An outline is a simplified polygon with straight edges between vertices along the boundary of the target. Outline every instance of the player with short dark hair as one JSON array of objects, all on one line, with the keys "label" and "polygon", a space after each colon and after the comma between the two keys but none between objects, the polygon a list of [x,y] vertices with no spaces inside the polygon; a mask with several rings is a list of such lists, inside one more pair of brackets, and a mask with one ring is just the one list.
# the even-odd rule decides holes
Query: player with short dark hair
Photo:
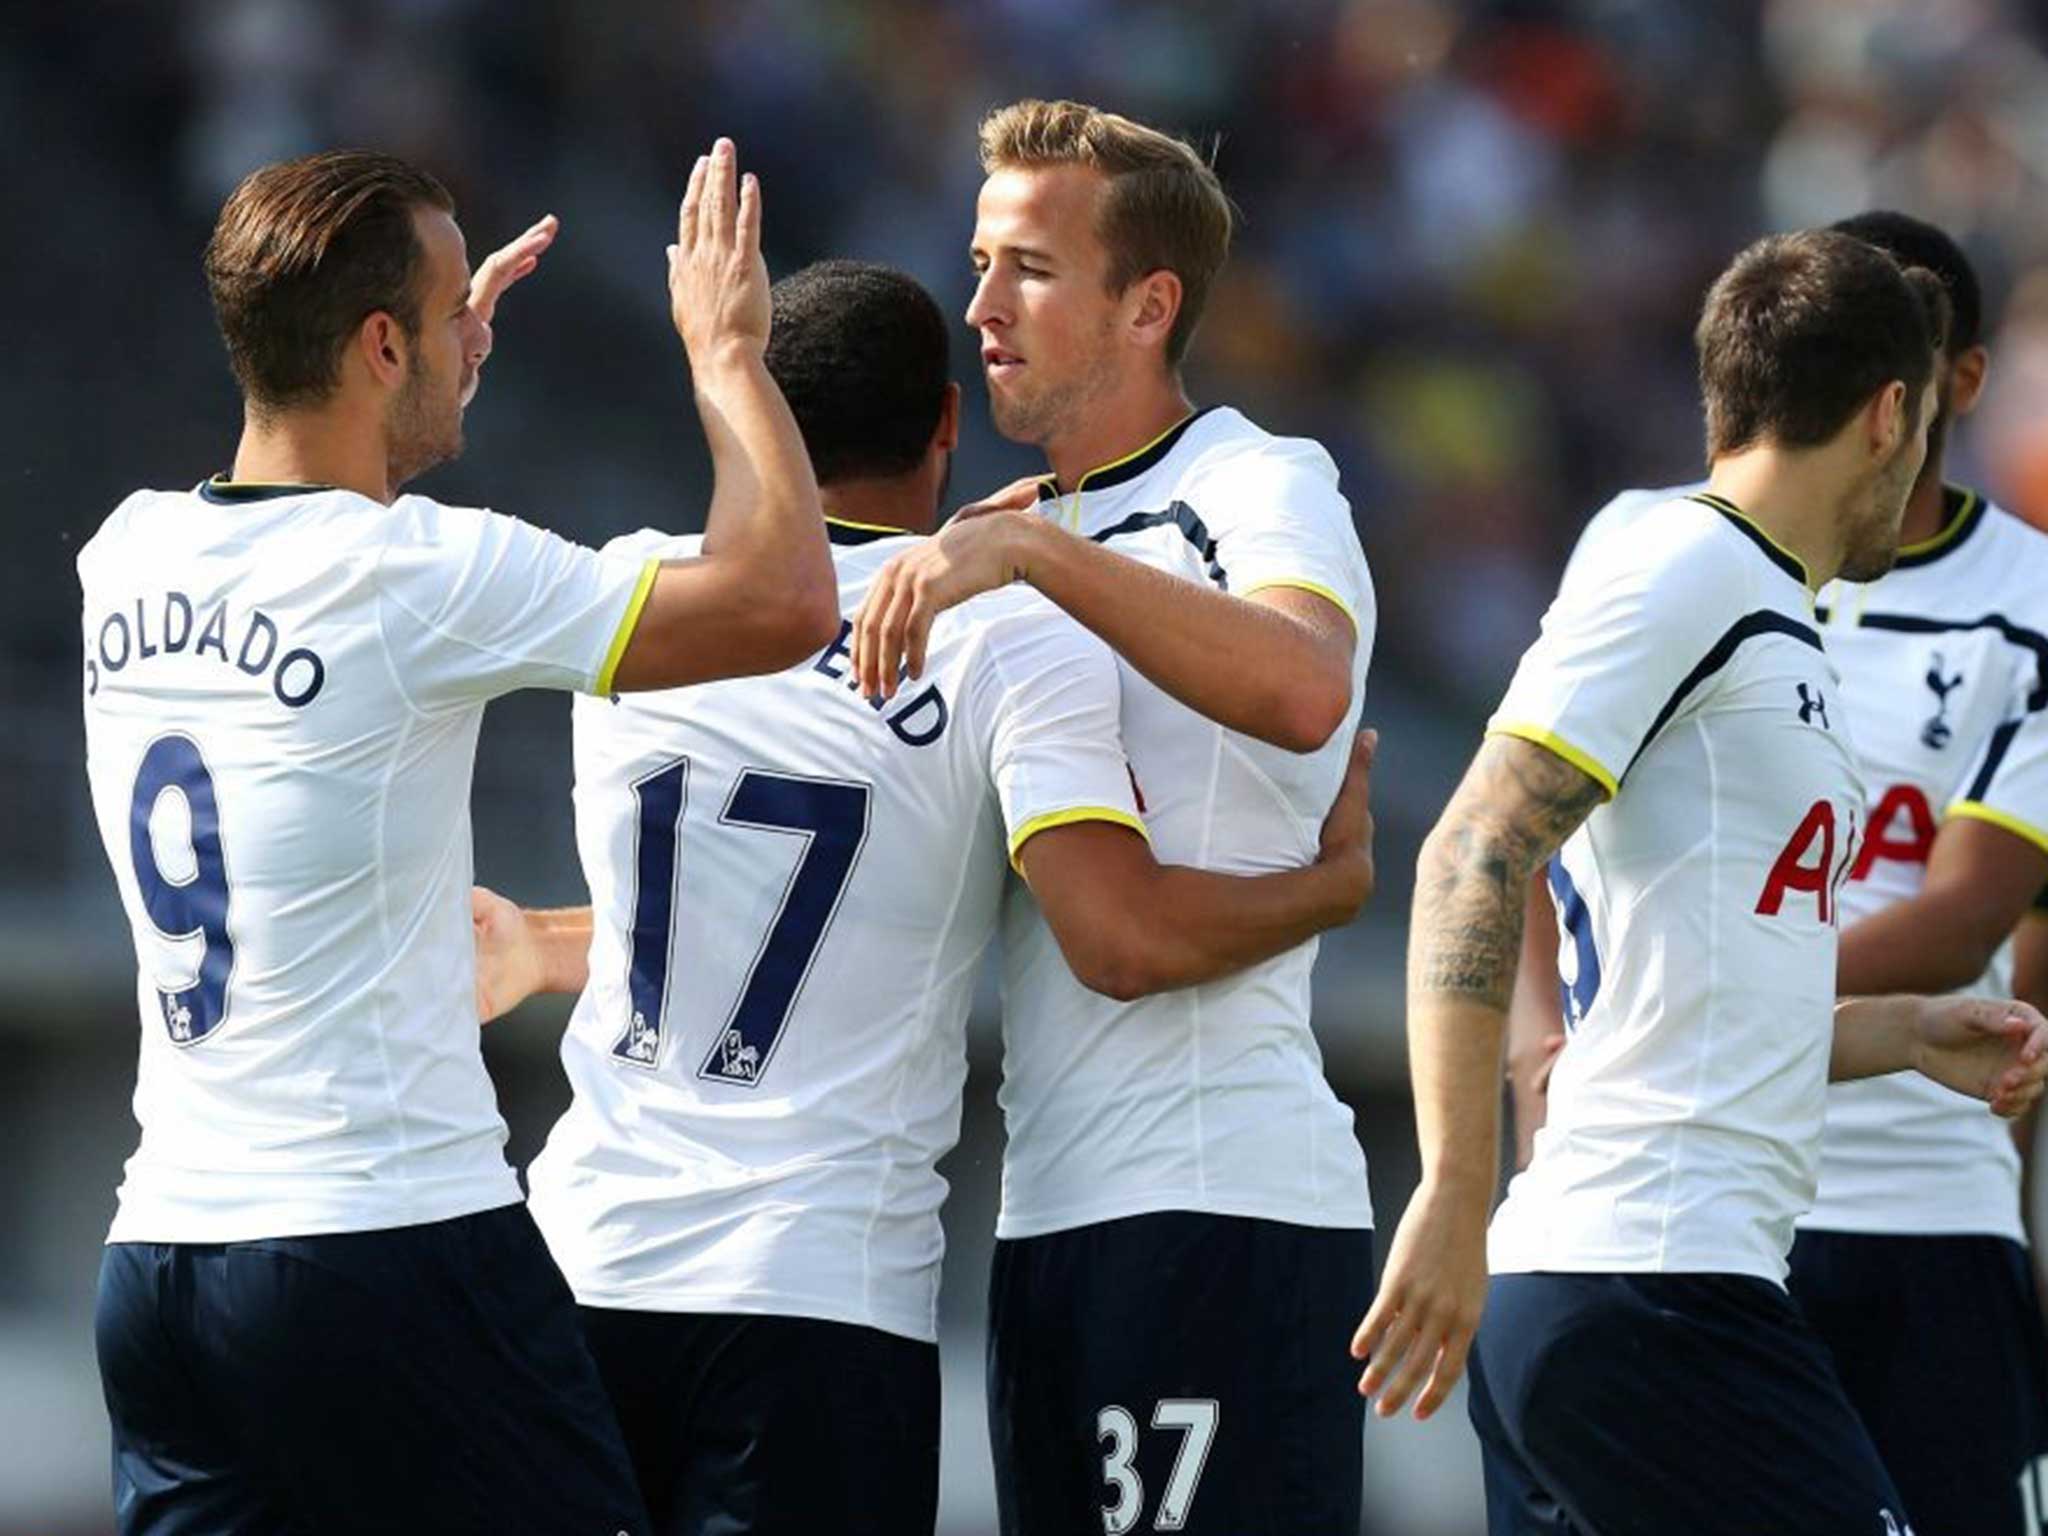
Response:
[{"label": "player with short dark hair", "polygon": [[[1434,1412],[1471,1359],[1470,1409],[1484,1452],[1491,1531],[1815,1535],[1907,1527],[1907,1510],[1817,1339],[1783,1288],[1794,1221],[1812,1199],[1828,1082],[1917,1070],[2012,1115],[2037,1100],[2048,1061],[2048,1023],[2021,1005],[1979,999],[1865,998],[1835,1003],[1836,903],[1859,846],[1865,801],[1840,680],[1812,620],[1812,593],[1839,575],[1869,580],[1887,569],[1924,454],[1946,306],[1937,280],[1841,233],[1807,232],[1762,240],[1739,255],[1708,293],[1697,335],[1711,469],[1705,490],[1661,502],[1627,531],[1584,546],[1419,862],[1409,964],[1409,1030],[1423,1171],[1355,1345],[1380,1412]],[[1486,1232],[1497,1168],[1498,1066],[1529,878],[1546,864],[1567,939],[1567,1042],[1553,1069],[1549,1124]],[[1802,380],[1826,391],[1832,418],[1799,394]]]},{"label": "player with short dark hair", "polygon": [[[958,1135],[966,1024],[978,962],[1002,914],[1009,865],[1083,984],[1125,997],[1195,985],[1266,960],[1353,913],[1371,883],[1363,759],[1305,867],[1252,877],[1165,866],[1153,859],[1117,728],[1117,669],[1106,647],[1036,594],[1015,588],[947,613],[933,631],[922,680],[883,705],[853,688],[844,637],[780,675],[575,709],[577,834],[595,909],[523,915],[480,893],[481,971],[491,1012],[539,988],[582,992],[562,1051],[575,1098],[530,1172],[535,1214],[571,1284],[660,1533],[911,1536],[935,1524],[939,1447],[939,1160]],[[914,280],[883,268],[833,261],[777,284],[769,359],[816,464],[848,611],[881,568],[936,522],[957,426],[959,388],[946,377],[947,338],[935,305]],[[693,543],[642,533],[620,543],[635,554],[686,551]]]},{"label": "player with short dark hair", "polygon": [[[973,594],[1022,579],[1106,641],[1120,659],[1121,725],[1159,855],[1227,872],[1281,868],[1311,856],[1362,702],[1376,619],[1372,581],[1331,456],[1315,441],[1274,436],[1229,407],[1192,408],[1179,366],[1230,244],[1233,212],[1214,169],[1188,142],[1082,102],[1031,100],[996,109],[981,124],[982,185],[970,255],[979,278],[966,320],[979,333],[992,416],[1000,433],[1043,450],[1049,470],[897,558],[870,589],[852,638],[861,685],[887,694],[918,686],[933,620]],[[1121,1004],[1085,990],[1038,909],[1018,899],[1005,915],[1005,1167],[990,1295],[989,1416],[1005,1536],[1068,1536],[1085,1529],[1352,1531],[1362,1517],[1362,1416],[1343,1349],[1358,1295],[1371,1287],[1371,1201],[1351,1114],[1328,1087],[1310,1018],[1313,944],[1222,981]]]},{"label": "player with short dark hair", "polygon": [[[1974,408],[1987,373],[1978,282],[1966,255],[1943,231],[1901,213],[1875,210],[1833,226],[1941,279],[1953,317],[1939,369],[1927,460],[1908,499],[1899,557],[1888,574],[1865,583],[1835,582],[1817,594],[1817,628],[1840,668],[1871,805],[1869,829],[1840,889],[1842,935],[1837,986],[1841,995],[1969,989],[2029,1001],[2008,943],[2048,870],[2048,538],[1943,475],[1948,424]],[[1976,1533],[2038,1528],[2048,1501],[2040,1460],[2048,1451],[2048,1358],[2022,1220],[2020,1162],[2008,1130],[1966,1099],[1910,1074],[1831,1088],[1814,1207],[1802,1216],[1790,1260],[1789,1288],[1820,1335],[1914,1518],[1928,1529]],[[1556,932],[1547,891],[1531,904],[1530,987],[1519,989],[1511,1036],[1525,1043],[1517,1088],[1519,1133],[1541,1123],[1541,1098],[1529,1092],[1530,1042],[1559,1030],[1556,981]],[[1634,531],[1671,492],[1627,492],[1593,519],[1586,543]]]},{"label": "player with short dark hair", "polygon": [[470,274],[448,194],[419,170],[386,155],[335,151],[258,169],[229,197],[207,251],[206,274],[246,408],[232,476],[126,498],[82,551],[85,723],[93,803],[138,953],[140,1147],[129,1161],[101,1272],[95,1332],[113,1436],[117,1524],[129,1536],[227,1532],[510,1531],[591,1536],[646,1529],[628,1461],[565,1288],[524,1208],[474,1031],[469,795],[484,703],[523,686],[609,693],[780,666],[824,640],[835,617],[816,489],[793,422],[762,365],[768,290],[758,251],[759,193],[723,140],[693,171],[669,264],[669,289],[719,478],[709,515],[718,550],[682,564],[600,556],[512,518],[402,493],[404,481],[456,453],[499,295],[537,262],[555,232],[546,220]]}]

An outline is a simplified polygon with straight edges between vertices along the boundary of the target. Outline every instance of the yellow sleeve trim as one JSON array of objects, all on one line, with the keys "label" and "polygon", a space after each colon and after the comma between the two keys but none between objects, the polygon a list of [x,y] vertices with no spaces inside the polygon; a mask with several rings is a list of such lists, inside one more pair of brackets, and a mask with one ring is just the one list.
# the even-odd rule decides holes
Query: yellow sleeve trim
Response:
[{"label": "yellow sleeve trim", "polygon": [[1610,800],[1617,792],[1617,778],[1588,753],[1546,730],[1529,724],[1509,722],[1496,722],[1488,726],[1487,733],[1511,736],[1545,748],[1588,775],[1601,785]]},{"label": "yellow sleeve trim", "polygon": [[599,696],[613,693],[615,676],[650,595],[662,562],[658,559],[649,559],[644,564],[591,691]]},{"label": "yellow sleeve trim", "polygon": [[2048,830],[2044,830],[2009,814],[1972,800],[1958,800],[1946,808],[1945,816],[1951,817],[1960,816],[1984,821],[2000,827],[2020,837],[2048,853]]},{"label": "yellow sleeve trim", "polygon": [[1261,581],[1240,591],[1239,596],[1249,598],[1259,592],[1278,588],[1300,590],[1322,598],[1337,608],[1351,623],[1356,632],[1359,628],[1357,617],[1351,605],[1328,587],[1305,579],[1283,577]]},{"label": "yellow sleeve trim", "polygon": [[1009,842],[1009,855],[1012,866],[1022,875],[1019,855],[1024,844],[1040,833],[1063,826],[1086,822],[1108,822],[1127,827],[1149,841],[1149,833],[1143,821],[1136,815],[1117,808],[1098,806],[1084,806],[1039,815],[1030,819],[1012,833]]}]

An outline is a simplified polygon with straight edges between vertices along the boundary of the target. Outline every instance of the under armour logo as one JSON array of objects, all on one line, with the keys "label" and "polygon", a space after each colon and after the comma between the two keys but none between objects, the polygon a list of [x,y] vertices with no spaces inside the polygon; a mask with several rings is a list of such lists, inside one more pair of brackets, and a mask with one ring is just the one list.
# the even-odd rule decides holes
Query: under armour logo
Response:
[{"label": "under armour logo", "polygon": [[1800,701],[1799,712],[1802,723],[1810,723],[1817,714],[1823,729],[1830,729],[1826,711],[1824,696],[1803,681],[1796,685]]},{"label": "under armour logo", "polygon": [[1945,719],[1948,695],[1964,681],[1960,673],[1944,678],[1945,663],[1942,653],[1934,652],[1924,681],[1937,697],[1937,711],[1923,725],[1921,739],[1928,748],[1939,750],[1947,745],[1952,736],[1952,731]]}]

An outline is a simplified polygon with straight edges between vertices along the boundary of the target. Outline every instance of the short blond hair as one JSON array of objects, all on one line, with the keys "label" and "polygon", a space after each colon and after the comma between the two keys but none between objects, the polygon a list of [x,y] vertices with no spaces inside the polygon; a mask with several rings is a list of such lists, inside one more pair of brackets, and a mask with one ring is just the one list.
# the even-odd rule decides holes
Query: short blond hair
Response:
[{"label": "short blond hair", "polygon": [[1108,287],[1116,294],[1147,273],[1163,269],[1173,271],[1182,284],[1182,302],[1165,349],[1168,366],[1178,367],[1199,322],[1211,286],[1227,257],[1234,224],[1234,209],[1210,163],[1188,142],[1123,116],[1078,102],[1027,99],[991,111],[978,129],[983,171],[1071,164],[1090,166],[1108,179],[1097,231],[1110,256]]}]

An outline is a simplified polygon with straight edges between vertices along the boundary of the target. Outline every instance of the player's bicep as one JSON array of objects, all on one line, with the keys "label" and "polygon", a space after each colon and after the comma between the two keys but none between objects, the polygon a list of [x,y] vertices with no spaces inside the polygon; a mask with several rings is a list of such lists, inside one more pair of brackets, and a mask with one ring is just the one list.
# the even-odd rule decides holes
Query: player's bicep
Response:
[{"label": "player's bicep", "polygon": [[1524,898],[1523,883],[1562,846],[1609,793],[1603,779],[1571,759],[1571,754],[1513,735],[1497,733],[1486,736],[1432,836],[1432,841],[1449,842],[1459,863],[1504,886],[1503,897],[1519,907]]},{"label": "player's bicep", "polygon": [[2029,836],[1996,820],[1953,814],[1943,822],[1931,848],[1923,888],[1927,894],[1964,904],[1988,947],[1993,947],[2023,919],[2048,876],[2048,849]]},{"label": "player's bicep", "polygon": [[1248,600],[1267,606],[1286,616],[1315,638],[1318,647],[1332,664],[1345,668],[1347,675],[1360,637],[1359,623],[1352,608],[1340,602],[1334,591],[1305,583],[1273,582],[1243,594]]}]

